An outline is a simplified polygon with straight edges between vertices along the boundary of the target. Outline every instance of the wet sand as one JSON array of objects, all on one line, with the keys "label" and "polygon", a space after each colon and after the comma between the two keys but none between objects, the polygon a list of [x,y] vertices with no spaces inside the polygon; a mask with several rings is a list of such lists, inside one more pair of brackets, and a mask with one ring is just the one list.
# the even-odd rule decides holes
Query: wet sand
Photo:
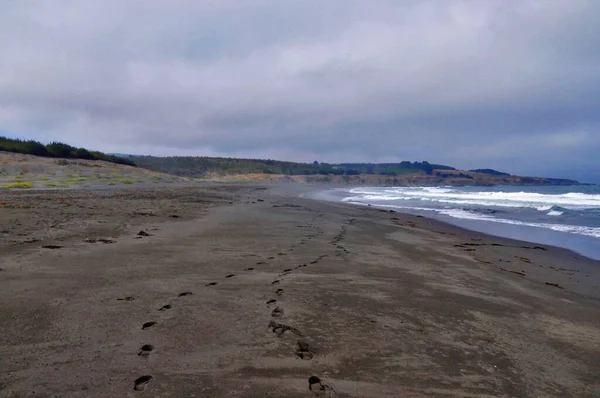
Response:
[{"label": "wet sand", "polygon": [[600,263],[561,249],[491,237],[415,216],[298,198],[298,187],[214,186],[186,188],[2,192],[0,198],[0,396],[113,397],[155,396],[168,397],[346,397],[495,396],[528,397],[600,396]]}]

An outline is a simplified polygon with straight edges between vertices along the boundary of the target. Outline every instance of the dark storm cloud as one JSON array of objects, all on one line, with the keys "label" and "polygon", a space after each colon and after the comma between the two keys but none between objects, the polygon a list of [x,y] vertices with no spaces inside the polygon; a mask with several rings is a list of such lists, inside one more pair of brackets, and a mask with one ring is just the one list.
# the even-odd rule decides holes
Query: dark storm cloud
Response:
[{"label": "dark storm cloud", "polygon": [[600,7],[597,1],[370,1],[202,1],[178,0],[166,2],[90,1],[35,1],[3,2],[0,13],[2,61],[0,65],[0,128],[12,134],[48,140],[60,140],[108,151],[161,154],[188,154],[267,157],[311,161],[368,161],[427,160],[463,167],[494,167],[516,173],[569,176],[593,180],[600,172],[597,156],[600,148],[600,30],[596,20]]}]

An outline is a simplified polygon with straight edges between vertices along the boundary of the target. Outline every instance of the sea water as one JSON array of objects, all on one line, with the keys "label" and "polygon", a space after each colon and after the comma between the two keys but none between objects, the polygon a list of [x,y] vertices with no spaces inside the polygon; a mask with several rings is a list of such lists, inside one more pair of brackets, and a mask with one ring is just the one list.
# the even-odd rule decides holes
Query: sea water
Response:
[{"label": "sea water", "polygon": [[563,247],[593,258],[600,259],[600,185],[581,185],[579,186],[512,186],[476,187],[361,187],[336,190],[332,196],[348,203],[374,206],[437,218],[462,227],[504,237]]}]

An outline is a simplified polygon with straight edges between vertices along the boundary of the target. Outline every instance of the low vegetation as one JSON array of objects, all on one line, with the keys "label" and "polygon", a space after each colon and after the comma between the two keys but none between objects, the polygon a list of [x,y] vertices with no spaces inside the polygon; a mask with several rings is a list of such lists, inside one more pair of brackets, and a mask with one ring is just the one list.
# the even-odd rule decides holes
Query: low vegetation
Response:
[{"label": "low vegetation", "polygon": [[293,176],[302,175],[330,175],[335,176],[368,174],[394,176],[413,173],[421,173],[432,174],[434,170],[456,170],[448,166],[431,164],[427,162],[413,162],[405,161],[398,163],[352,163],[334,164],[314,162],[310,163],[302,163],[271,160],[203,157],[169,157],[133,156],[132,158],[138,166],[152,170],[187,177],[205,177],[209,175],[233,175],[264,174]]},{"label": "low vegetation", "polygon": [[11,183],[5,183],[2,188],[11,189],[28,189],[33,187],[33,183],[29,182],[15,182]]},{"label": "low vegetation", "polygon": [[129,159],[103,153],[96,151],[92,151],[82,148],[77,148],[70,145],[58,142],[53,142],[49,144],[45,145],[37,141],[31,140],[26,140],[14,139],[0,136],[0,150],[9,152],[20,153],[44,157],[59,158],[64,158],[107,161],[112,163],[135,166],[135,162]]}]

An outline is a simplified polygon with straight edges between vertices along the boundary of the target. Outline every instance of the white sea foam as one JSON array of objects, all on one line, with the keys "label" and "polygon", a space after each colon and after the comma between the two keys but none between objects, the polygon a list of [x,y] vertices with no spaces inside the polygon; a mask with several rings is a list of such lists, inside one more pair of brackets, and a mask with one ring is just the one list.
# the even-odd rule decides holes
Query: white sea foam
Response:
[{"label": "white sea foam", "polygon": [[552,210],[548,212],[547,215],[552,216],[559,216],[564,214],[564,212],[560,211]]},{"label": "white sea foam", "polygon": [[546,194],[527,192],[489,192],[483,191],[477,192],[461,191],[457,189],[426,187],[404,187],[383,189],[369,188],[355,188],[350,191],[354,196],[346,200],[361,201],[382,201],[417,200],[458,205],[467,205],[491,207],[524,208],[531,208],[546,212],[557,206],[572,210],[600,209],[600,195],[580,193],[575,192],[562,194]]}]

